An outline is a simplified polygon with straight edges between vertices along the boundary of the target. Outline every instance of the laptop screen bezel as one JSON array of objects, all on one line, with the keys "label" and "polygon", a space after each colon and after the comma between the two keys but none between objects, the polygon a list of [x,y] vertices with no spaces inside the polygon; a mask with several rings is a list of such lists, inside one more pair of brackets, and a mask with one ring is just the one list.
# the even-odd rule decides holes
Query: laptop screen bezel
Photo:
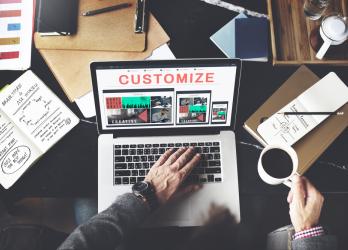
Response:
[{"label": "laptop screen bezel", "polygon": [[[222,130],[230,130],[235,131],[236,126],[239,91],[240,83],[241,63],[241,59],[178,59],[174,60],[166,60],[118,61],[92,62],[90,65],[93,92],[96,110],[96,120],[99,134],[114,134],[118,136],[128,136],[151,135],[165,135],[188,134],[196,134],[217,133]],[[116,69],[114,68],[124,69],[163,68],[170,67],[174,68],[197,67],[228,67],[231,66],[236,66],[236,70],[233,101],[231,116],[231,125],[229,126],[199,127],[201,126],[193,127],[174,127],[170,128],[166,127],[160,128],[141,128],[119,129],[105,130],[102,126],[100,103],[98,91],[98,85],[96,73],[98,69]]]}]

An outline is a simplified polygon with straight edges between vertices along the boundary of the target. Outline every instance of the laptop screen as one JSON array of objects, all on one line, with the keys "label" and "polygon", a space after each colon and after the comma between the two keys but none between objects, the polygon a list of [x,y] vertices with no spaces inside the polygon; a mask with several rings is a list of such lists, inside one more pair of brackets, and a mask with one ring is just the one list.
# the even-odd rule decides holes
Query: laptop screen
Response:
[{"label": "laptop screen", "polygon": [[97,100],[97,109],[99,105],[99,123],[103,130],[128,129],[202,127],[228,127],[232,125],[235,115],[235,104],[237,77],[237,64],[230,61],[226,64],[226,60],[212,59],[213,63],[189,63],[185,59],[183,64],[176,61],[172,63],[156,61],[148,62],[144,60],[143,65],[133,65],[129,62],[94,66],[94,77],[92,72],[92,76],[96,82],[96,88],[94,87],[94,94]]}]

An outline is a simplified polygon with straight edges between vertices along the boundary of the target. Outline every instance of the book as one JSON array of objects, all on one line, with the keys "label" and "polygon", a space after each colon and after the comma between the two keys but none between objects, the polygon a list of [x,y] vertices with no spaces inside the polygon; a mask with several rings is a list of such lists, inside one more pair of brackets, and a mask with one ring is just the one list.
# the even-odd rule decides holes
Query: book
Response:
[{"label": "book", "polygon": [[7,189],[12,186],[31,165],[36,161],[76,125],[78,124],[79,120],[65,105],[31,70],[26,72],[10,85],[5,87],[0,93],[0,184]]},{"label": "book", "polygon": [[268,20],[265,18],[240,18],[235,20],[235,37],[236,57],[246,60],[259,61],[268,61]]},{"label": "book", "polygon": [[331,72],[324,77],[293,100],[283,107],[276,113],[258,126],[257,131],[268,144],[281,144],[292,145],[302,138],[330,116],[328,115],[290,115],[278,114],[284,112],[321,112],[319,111],[331,112],[335,111],[348,102],[348,88],[334,72]]},{"label": "book", "polygon": [[234,58],[236,57],[235,38],[235,20],[238,19],[242,18],[246,18],[248,17],[244,14],[239,14],[220,29],[210,37],[210,38],[221,51],[229,58]]},{"label": "book", "polygon": [[71,35],[76,33],[77,29],[78,2],[78,0],[39,0],[38,6],[37,21],[37,32],[39,32],[41,36],[58,35]]},{"label": "book", "polygon": [[[257,130],[257,129],[264,119],[270,117],[316,83],[319,79],[316,75],[305,66],[301,66],[297,70],[290,78],[283,83],[280,88],[273,93],[271,97],[254,112],[244,124],[244,128],[258,141],[266,147],[267,143],[262,137]],[[298,154],[299,162],[299,166],[298,173],[301,175],[305,173],[315,161],[329,146],[348,126],[348,115],[341,116],[331,116],[329,117],[301,139],[294,144],[292,146]],[[346,104],[337,111],[348,114],[348,104]]]},{"label": "book", "polygon": [[[147,38],[147,47],[145,51],[141,52],[117,52],[95,51],[65,50],[39,49],[40,53],[51,70],[65,93],[71,102],[92,90],[92,84],[90,72],[90,63],[94,61],[128,60],[142,60],[149,56],[153,51],[153,50],[166,43],[170,40],[170,38],[158,22],[153,15],[149,15],[149,22]],[[67,61],[69,62],[69,67],[65,66]]]},{"label": "book", "polygon": [[140,52],[146,50],[146,33],[134,33],[134,21],[136,4],[137,0],[126,0],[133,6],[116,11],[113,11],[93,16],[83,16],[82,13],[87,11],[104,8],[112,5],[116,5],[126,2],[122,0],[102,1],[98,0],[79,0],[77,20],[77,33],[69,36],[41,36],[39,32],[35,32],[34,37],[35,45],[37,49],[70,50],[107,51],[130,52]]},{"label": "book", "polygon": [[34,0],[18,1],[12,1],[6,0],[4,1],[0,1],[0,70],[25,70],[30,68],[31,63],[32,41],[34,13]]}]

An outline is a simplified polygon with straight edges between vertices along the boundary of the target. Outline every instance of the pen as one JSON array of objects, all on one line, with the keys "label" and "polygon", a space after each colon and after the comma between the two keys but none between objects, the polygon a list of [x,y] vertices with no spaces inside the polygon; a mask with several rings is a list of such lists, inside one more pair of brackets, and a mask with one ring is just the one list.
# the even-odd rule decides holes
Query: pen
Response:
[{"label": "pen", "polygon": [[132,4],[128,3],[122,3],[124,4],[120,4],[112,6],[99,9],[88,11],[87,11],[81,14],[84,16],[91,16],[107,12],[123,9],[132,6]]},{"label": "pen", "polygon": [[276,114],[291,115],[344,115],[344,112],[280,112]]}]

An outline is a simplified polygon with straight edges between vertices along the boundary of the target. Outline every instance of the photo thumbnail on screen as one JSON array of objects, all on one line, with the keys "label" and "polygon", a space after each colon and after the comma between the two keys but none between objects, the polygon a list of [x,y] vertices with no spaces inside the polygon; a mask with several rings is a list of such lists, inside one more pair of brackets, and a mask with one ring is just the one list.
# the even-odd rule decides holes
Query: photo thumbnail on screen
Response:
[{"label": "photo thumbnail on screen", "polygon": [[210,97],[210,93],[193,93],[195,94],[189,93],[181,93],[177,95],[178,111],[178,119],[177,124],[191,124],[208,123],[209,105]]}]

